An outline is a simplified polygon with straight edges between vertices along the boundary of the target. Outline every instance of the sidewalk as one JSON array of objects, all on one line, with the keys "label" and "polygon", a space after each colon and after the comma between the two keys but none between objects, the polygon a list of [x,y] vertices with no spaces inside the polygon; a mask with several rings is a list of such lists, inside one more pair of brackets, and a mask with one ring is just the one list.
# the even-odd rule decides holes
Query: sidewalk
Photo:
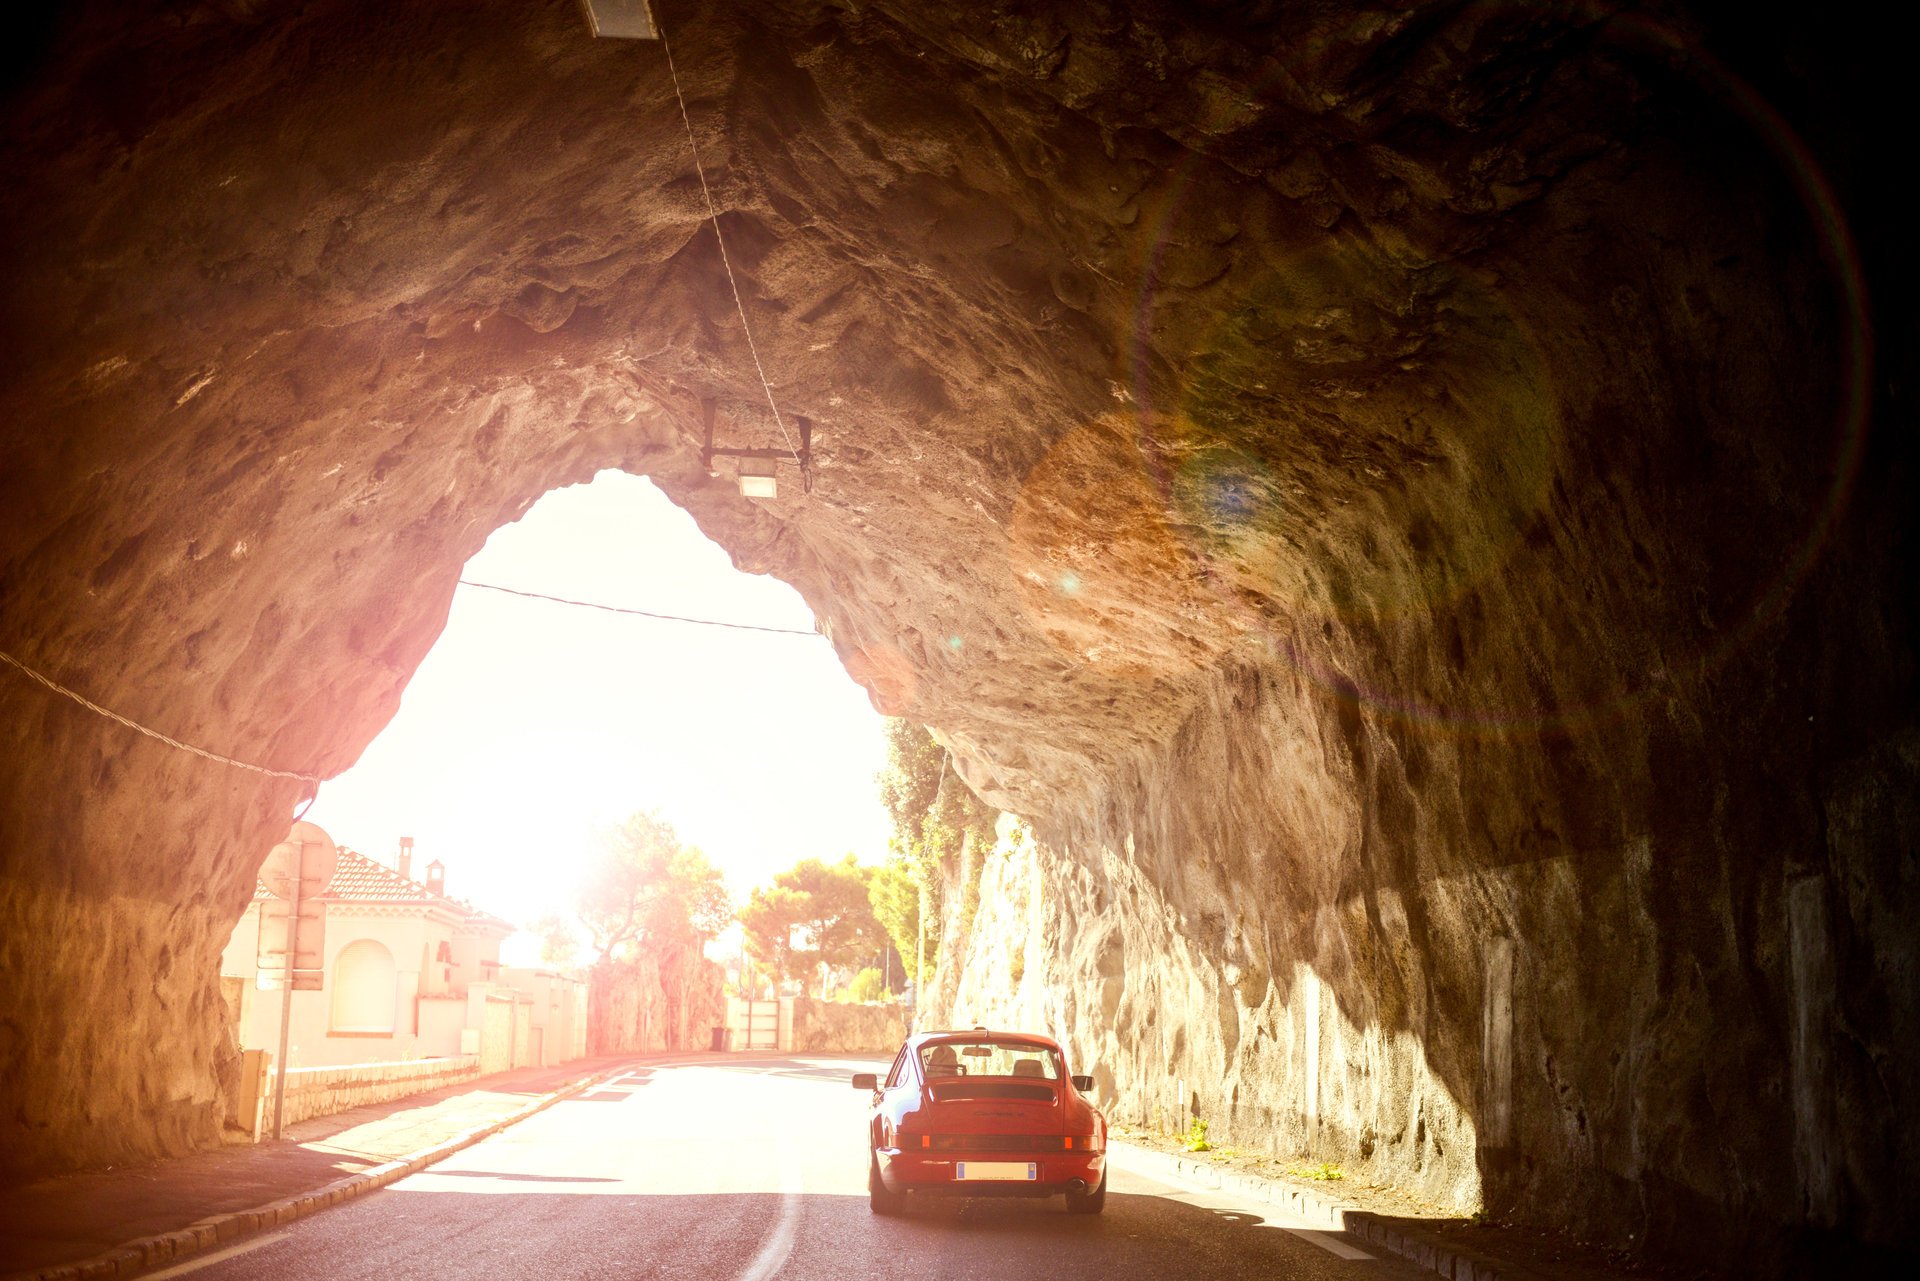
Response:
[{"label": "sidewalk", "polygon": [[1110,1139],[1109,1156],[1120,1167],[1178,1186],[1214,1191],[1268,1204],[1319,1229],[1350,1234],[1378,1253],[1396,1255],[1453,1281],[1669,1281],[1672,1275],[1645,1261],[1633,1261],[1594,1246],[1512,1226],[1451,1218],[1411,1203],[1387,1189],[1337,1184],[1331,1186],[1263,1170],[1218,1151],[1197,1155],[1182,1151],[1178,1141],[1129,1131],[1124,1139]]},{"label": "sidewalk", "polygon": [[683,1054],[581,1059],[558,1067],[517,1069],[436,1091],[305,1121],[288,1127],[282,1141],[233,1146],[140,1165],[71,1174],[0,1189],[0,1277],[128,1277],[372,1190],[624,1068],[693,1057]]}]

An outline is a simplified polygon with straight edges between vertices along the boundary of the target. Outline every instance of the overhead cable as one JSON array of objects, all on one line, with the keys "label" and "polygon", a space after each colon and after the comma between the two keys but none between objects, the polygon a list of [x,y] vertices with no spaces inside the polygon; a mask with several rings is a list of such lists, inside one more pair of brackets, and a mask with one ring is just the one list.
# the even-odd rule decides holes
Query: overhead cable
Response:
[{"label": "overhead cable", "polygon": [[174,748],[214,762],[270,777],[292,779],[317,785],[325,780],[316,774],[270,768],[237,759],[184,742],[134,721],[93,701],[31,668],[10,654],[0,651],[0,661],[16,669],[34,681],[99,715]]},{"label": "overhead cable", "polygon": [[498,592],[511,595],[607,612],[704,626],[787,635],[818,637],[822,635],[817,631],[760,625],[699,618],[577,600],[562,597],[462,579],[460,585]]},{"label": "overhead cable", "polygon": [[806,462],[794,444],[779,410],[757,349],[724,240],[716,207],[709,186],[665,29],[656,17],[656,23],[703,195],[719,248],[721,258],[751,356],[773,417],[788,450],[798,464],[805,468]]}]

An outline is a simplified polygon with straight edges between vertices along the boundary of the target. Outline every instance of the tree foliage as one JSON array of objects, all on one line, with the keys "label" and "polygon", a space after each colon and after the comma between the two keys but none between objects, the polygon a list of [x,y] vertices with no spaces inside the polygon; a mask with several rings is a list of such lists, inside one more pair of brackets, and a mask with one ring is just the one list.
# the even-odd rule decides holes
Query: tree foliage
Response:
[{"label": "tree foliage", "polygon": [[600,962],[628,958],[645,944],[664,949],[702,943],[724,927],[730,916],[730,902],[721,874],[698,849],[682,846],[672,826],[653,811],[636,812],[618,826],[603,833],[597,857],[590,867],[579,898],[579,916]]},{"label": "tree foliage", "polygon": [[[891,939],[897,952],[903,959],[903,972],[917,981],[914,969],[918,952],[922,887],[905,861],[896,857],[872,872],[869,882],[869,898],[875,917]],[[936,939],[929,938],[928,965],[934,964]]]},{"label": "tree foliage", "polygon": [[573,963],[579,948],[579,940],[572,922],[558,914],[550,913],[533,922],[529,930],[542,941],[538,958],[545,965],[565,966]]},{"label": "tree foliage", "polygon": [[740,915],[750,952],[783,980],[794,976],[809,982],[823,971],[846,969],[878,954],[887,944],[887,934],[874,915],[867,887],[872,870],[860,866],[851,852],[836,863],[808,857],[775,877],[773,886],[755,890]]},{"label": "tree foliage", "polygon": [[783,983],[793,974],[794,962],[793,931],[804,915],[805,905],[798,892],[776,885],[755,888],[739,914],[749,955],[773,973],[776,983]]},{"label": "tree foliage", "polygon": [[[931,972],[940,954],[940,905],[948,886],[959,878],[969,838],[978,846],[991,844],[998,811],[983,802],[952,771],[947,753],[922,726],[894,717],[886,722],[888,766],[876,779],[894,828],[892,874],[884,869],[873,880],[874,910],[889,932],[912,975],[919,954],[920,912],[924,903],[927,912],[924,961]],[[958,886],[963,896],[975,893],[974,885]]]},{"label": "tree foliage", "polygon": [[891,1000],[892,993],[887,990],[882,969],[869,966],[859,971],[848,985],[848,997],[855,1002],[871,1003]]}]

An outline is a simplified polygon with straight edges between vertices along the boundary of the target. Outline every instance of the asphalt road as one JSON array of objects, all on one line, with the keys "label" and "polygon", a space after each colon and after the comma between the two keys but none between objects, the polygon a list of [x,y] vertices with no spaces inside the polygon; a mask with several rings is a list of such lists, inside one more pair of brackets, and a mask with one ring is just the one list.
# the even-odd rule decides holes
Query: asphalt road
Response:
[{"label": "asphalt road", "polygon": [[849,1087],[850,1060],[735,1056],[629,1071],[380,1192],[153,1276],[192,1276],[197,1281],[445,1281],[450,1278],[570,1281],[684,1278],[688,1281],[837,1281],[844,1278],[906,1278],[912,1281],[1140,1281],[1176,1278],[1325,1281],[1433,1281],[1433,1275],[1396,1258],[1371,1258],[1343,1235],[1293,1230],[1273,1220],[1273,1210],[1179,1190],[1116,1167],[1104,1215],[1068,1215],[1061,1199],[915,1202],[903,1218],[876,1218],[867,1209],[863,1094]]}]

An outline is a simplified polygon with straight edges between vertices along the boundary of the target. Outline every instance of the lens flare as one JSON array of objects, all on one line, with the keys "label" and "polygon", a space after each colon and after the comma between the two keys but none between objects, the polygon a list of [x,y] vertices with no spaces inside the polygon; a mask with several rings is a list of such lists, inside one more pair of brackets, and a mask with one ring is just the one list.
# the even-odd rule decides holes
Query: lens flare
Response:
[{"label": "lens flare", "polygon": [[[1243,253],[1236,270],[1208,279],[1191,267],[1220,216],[1206,192],[1219,170],[1205,155],[1206,138],[1229,138],[1272,107],[1307,116],[1341,109],[1313,95],[1395,32],[1376,14],[1326,29],[1278,58],[1266,79],[1218,99],[1217,119],[1196,121],[1197,148],[1137,199],[1132,327],[1117,380],[1133,410],[1134,438],[1177,538],[1210,567],[1202,577],[1265,641],[1313,683],[1385,715],[1471,734],[1565,729],[1615,720],[1671,693],[1672,663],[1548,708],[1449,705],[1410,697],[1403,688],[1368,688],[1310,658],[1296,639],[1309,625],[1378,624],[1454,609],[1509,571],[1528,539],[1553,540],[1549,496],[1564,463],[1566,390],[1555,385],[1552,354],[1497,278],[1394,242],[1386,222],[1364,235],[1346,230],[1338,207],[1318,208],[1329,182],[1307,169],[1269,176],[1308,224],[1262,242],[1263,266]],[[1683,668],[1708,674],[1747,648],[1789,607],[1842,520],[1860,465],[1869,415],[1873,338],[1862,262],[1834,191],[1803,141],[1769,102],[1695,42],[1648,16],[1593,3],[1555,11],[1517,2],[1483,9],[1578,30],[1587,47],[1651,59],[1746,125],[1790,183],[1830,277],[1839,312],[1839,366],[1821,494],[1802,526],[1782,533],[1777,571]],[[1429,307],[1448,331],[1448,350],[1419,349],[1383,366],[1395,337],[1394,320]],[[1343,454],[1363,482],[1317,493],[1314,462]],[[1167,344],[1200,308],[1213,309],[1212,327],[1178,352]],[[1396,268],[1416,285],[1402,302],[1369,296]],[[1606,298],[1593,298],[1596,323],[1605,323]],[[1372,428],[1373,439],[1356,440],[1355,423]]]}]

